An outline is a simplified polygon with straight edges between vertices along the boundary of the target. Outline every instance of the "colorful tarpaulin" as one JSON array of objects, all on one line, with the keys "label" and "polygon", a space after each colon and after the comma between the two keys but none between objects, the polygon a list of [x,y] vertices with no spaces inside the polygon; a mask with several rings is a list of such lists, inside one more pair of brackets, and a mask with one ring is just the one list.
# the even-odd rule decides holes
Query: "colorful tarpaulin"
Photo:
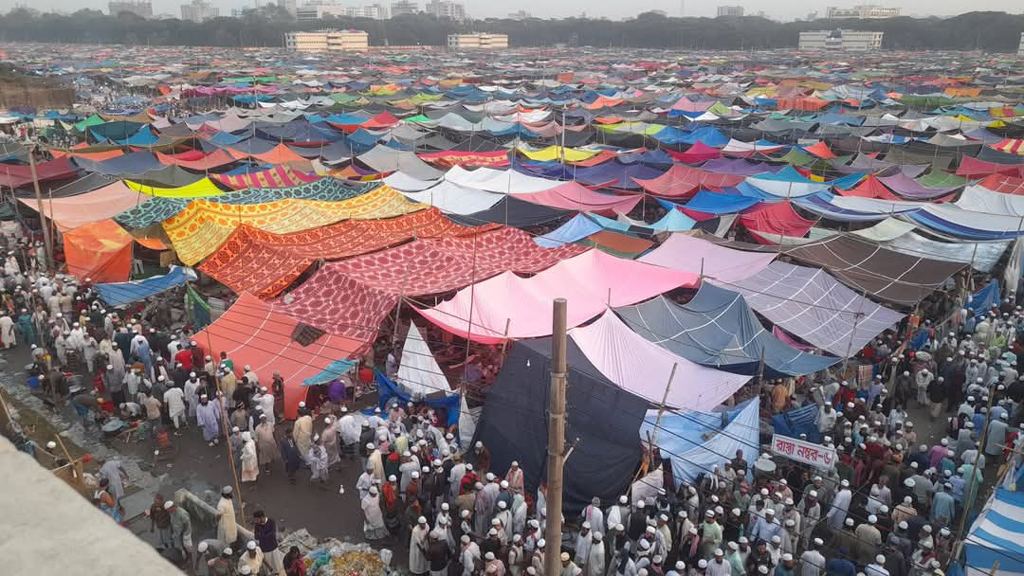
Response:
[{"label": "colorful tarpaulin", "polygon": [[371,252],[407,241],[413,238],[429,238],[472,235],[488,230],[492,227],[465,227],[452,222],[434,208],[391,218],[376,220],[349,220],[328,226],[287,234],[272,234],[247,225],[236,228],[220,247],[203,262],[199,269],[238,293],[247,292],[261,298],[273,298],[288,286],[317,259],[334,260]]},{"label": "colorful tarpaulin", "polygon": [[320,177],[314,174],[308,174],[297,171],[287,166],[274,166],[269,169],[233,175],[223,174],[213,174],[209,177],[230,189],[237,190],[248,188],[281,188],[292,187],[318,180]]},{"label": "colorful tarpaulin", "polygon": [[774,261],[755,275],[740,281],[727,283],[715,282],[726,288],[740,292],[752,308],[772,322],[813,345],[840,358],[848,357],[856,353],[871,339],[900,320],[903,315],[873,303],[840,283],[823,270]]},{"label": "colorful tarpaulin", "polygon": [[[78,167],[71,163],[67,157],[39,163],[35,167],[37,179],[41,182],[73,178],[79,171]],[[31,185],[33,181],[31,166],[27,164],[23,165],[0,163],[0,187],[13,189]]]},{"label": "colorful tarpaulin", "polygon": [[426,206],[413,204],[389,187],[383,186],[369,193],[339,202],[290,199],[251,205],[222,204],[198,198],[178,214],[164,221],[163,226],[180,260],[186,264],[193,265],[214,252],[229,236],[236,227],[249,225],[265,231],[280,234],[312,229],[346,219],[369,219],[388,218],[424,209]]},{"label": "colorful tarpaulin", "polygon": [[433,308],[417,309],[422,315],[449,332],[484,343],[496,343],[508,338],[524,338],[550,335],[553,298],[564,296],[573,298],[568,310],[568,327],[574,327],[598,315],[608,306],[626,306],[682,286],[694,286],[698,280],[697,275],[637,262],[619,259],[596,250],[564,261],[528,279],[507,272],[458,292],[455,297]]},{"label": "colorful tarpaulin", "polygon": [[[710,410],[721,404],[750,379],[750,375],[740,375],[702,366],[646,340],[632,330],[609,309],[596,320],[586,326],[570,329],[569,335],[595,368],[611,381],[630,392],[655,404],[664,401],[668,407],[692,410]],[[674,382],[685,385],[669,386],[670,379]]]},{"label": "colorful tarpaulin", "polygon": [[567,182],[554,188],[544,191],[528,193],[513,193],[514,197],[536,204],[573,211],[597,213],[606,215],[619,214],[625,214],[631,211],[641,199],[641,195],[621,195],[603,194],[589,189],[575,182]]},{"label": "colorful tarpaulin", "polygon": [[166,188],[153,186],[127,180],[124,183],[130,188],[151,196],[171,198],[198,198],[219,195],[225,191],[215,185],[213,181],[208,178],[204,178],[191,184],[182,187],[174,188]]},{"label": "colorful tarpaulin", "polygon": [[703,189],[719,190],[723,188],[735,186],[744,180],[745,176],[738,174],[728,174],[712,172],[692,167],[677,164],[660,176],[652,179],[632,179],[646,191],[658,195],[668,197],[684,197]]},{"label": "colorful tarpaulin", "polygon": [[69,272],[81,281],[88,278],[97,283],[120,282],[128,280],[131,268],[133,237],[112,220],[107,219],[83,225],[67,232],[63,235],[65,258]]},{"label": "colorful tarpaulin", "polygon": [[284,381],[285,391],[285,416],[292,419],[296,417],[298,402],[305,400],[304,380],[321,373],[335,361],[355,357],[365,349],[367,342],[328,334],[323,335],[306,346],[294,340],[299,322],[286,315],[275,312],[271,306],[246,293],[242,293],[231,307],[204,330],[194,335],[193,339],[212,349],[206,352],[215,358],[223,351],[234,361],[238,377],[242,377],[241,367],[249,365],[254,372],[266,374],[279,371]]}]

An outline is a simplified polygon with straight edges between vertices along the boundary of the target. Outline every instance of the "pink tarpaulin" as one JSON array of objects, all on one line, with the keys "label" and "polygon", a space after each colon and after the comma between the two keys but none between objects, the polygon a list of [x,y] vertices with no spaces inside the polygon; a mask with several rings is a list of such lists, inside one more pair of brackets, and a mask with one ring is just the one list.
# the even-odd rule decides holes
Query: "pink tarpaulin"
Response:
[{"label": "pink tarpaulin", "polygon": [[1003,193],[1015,195],[1024,195],[1024,178],[1000,174],[993,174],[980,181],[978,184],[990,190]]},{"label": "pink tarpaulin", "polygon": [[756,274],[769,265],[775,259],[776,253],[748,252],[724,247],[705,240],[677,233],[669,237],[662,245],[641,257],[639,261],[687,272],[700,274],[723,283],[727,283],[742,280]]},{"label": "pink tarpaulin", "polygon": [[605,194],[594,191],[576,182],[568,182],[564,184],[545,191],[529,193],[513,193],[514,197],[536,204],[569,210],[595,213],[609,216],[615,214],[625,214],[631,211],[641,199],[642,195],[619,195]]},{"label": "pink tarpaulin", "polygon": [[[48,199],[43,202],[44,214],[55,222],[59,230],[66,231],[91,223],[111,218],[120,213],[150,200],[152,197],[129,188],[120,180],[103,187],[83,194],[58,198]],[[19,198],[23,204],[33,210],[38,210],[38,202],[33,198]]]},{"label": "pink tarpaulin", "polygon": [[720,190],[721,188],[735,186],[746,179],[746,175],[717,173],[677,164],[660,176],[652,179],[633,179],[641,188],[653,194],[669,197],[680,197],[687,196],[696,192],[700,189]]},{"label": "pink tarpaulin", "polygon": [[875,175],[871,174],[864,178],[858,185],[853,188],[847,189],[835,188],[836,192],[843,196],[851,196],[880,199],[889,200],[902,200],[902,198],[892,193]]},{"label": "pink tarpaulin", "polygon": [[[635,333],[611,310],[607,310],[596,321],[584,327],[573,328],[568,334],[594,367],[610,380],[624,389],[655,404],[661,404],[663,397],[668,407],[692,410],[712,410],[726,400],[749,380],[751,376],[730,373],[700,365],[675,354]],[[671,377],[673,383],[666,398],[665,389]]]},{"label": "pink tarpaulin", "polygon": [[243,367],[247,365],[269,383],[273,371],[280,372],[285,384],[285,417],[295,418],[298,402],[305,400],[304,380],[315,377],[336,361],[350,358],[364,351],[369,342],[326,334],[305,346],[292,339],[299,322],[286,315],[275,312],[272,306],[244,292],[229,309],[204,330],[191,337],[204,348],[213,347],[205,352],[215,358],[224,351],[235,365],[236,375],[241,379]]},{"label": "pink tarpaulin", "polygon": [[[619,259],[600,251],[594,250],[564,261],[530,278],[524,278],[508,272],[459,291],[453,298],[433,308],[417,309],[420,314],[451,333],[483,343],[496,343],[508,338],[524,338],[550,335],[553,300],[558,297],[568,297],[568,327],[577,326],[599,314],[608,306],[623,306],[635,303],[682,286],[696,286],[698,275],[633,261]],[[471,318],[472,328],[468,330]]]},{"label": "pink tarpaulin", "polygon": [[[795,212],[789,200],[771,204],[763,203],[756,209],[745,213],[740,216],[740,221],[749,231],[766,233],[799,238],[805,236],[815,222],[804,218]],[[754,239],[763,244],[772,243],[756,234]]]}]

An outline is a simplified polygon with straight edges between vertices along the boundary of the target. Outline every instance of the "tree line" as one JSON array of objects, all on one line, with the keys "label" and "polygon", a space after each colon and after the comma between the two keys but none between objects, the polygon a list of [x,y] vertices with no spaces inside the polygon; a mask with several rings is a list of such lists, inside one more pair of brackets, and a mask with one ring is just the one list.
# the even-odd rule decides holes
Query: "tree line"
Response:
[{"label": "tree line", "polygon": [[732,49],[749,50],[797,47],[799,31],[842,28],[885,32],[882,48],[897,50],[982,50],[988,52],[1016,52],[1024,23],[1024,16],[997,12],[972,12],[949,18],[916,18],[904,17],[881,20],[804,21],[781,23],[758,17],[674,18],[648,12],[626,21],[581,18],[508,20],[488,19],[460,23],[419,13],[382,21],[360,18],[327,18],[317,21],[299,22],[275,5],[268,5],[234,18],[218,18],[199,23],[174,19],[143,19],[131,13],[108,15],[87,8],[68,15],[42,13],[26,8],[17,8],[0,18],[0,42],[51,42],[96,44],[280,47],[287,31],[329,28],[353,28],[368,31],[371,45],[445,45],[447,34],[469,31],[507,33],[512,47],[573,46],[696,49]]}]

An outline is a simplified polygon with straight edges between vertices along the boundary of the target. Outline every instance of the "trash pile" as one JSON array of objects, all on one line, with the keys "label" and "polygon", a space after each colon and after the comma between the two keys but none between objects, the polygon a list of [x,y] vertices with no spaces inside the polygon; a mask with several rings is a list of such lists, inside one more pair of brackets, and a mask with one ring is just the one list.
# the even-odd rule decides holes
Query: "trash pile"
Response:
[{"label": "trash pile", "polygon": [[297,546],[302,553],[308,576],[388,576],[393,573],[390,564],[393,551],[386,549],[376,551],[366,543],[352,544],[330,538],[319,542],[303,528],[285,537],[280,544],[280,549],[287,551],[292,546]]}]

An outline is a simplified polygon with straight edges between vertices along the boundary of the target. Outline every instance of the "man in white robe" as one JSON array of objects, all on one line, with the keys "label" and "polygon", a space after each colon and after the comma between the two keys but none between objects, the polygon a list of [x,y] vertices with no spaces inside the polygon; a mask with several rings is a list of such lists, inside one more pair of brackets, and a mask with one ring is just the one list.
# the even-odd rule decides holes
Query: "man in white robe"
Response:
[{"label": "man in white robe", "polygon": [[421,515],[417,521],[417,525],[411,532],[409,548],[409,572],[418,576],[429,572],[429,563],[426,557],[429,529],[426,518]]},{"label": "man in white robe", "polygon": [[844,479],[840,484],[841,488],[834,498],[831,506],[826,516],[826,521],[829,528],[835,532],[841,529],[846,518],[852,498],[852,493],[850,489],[849,481]]}]

